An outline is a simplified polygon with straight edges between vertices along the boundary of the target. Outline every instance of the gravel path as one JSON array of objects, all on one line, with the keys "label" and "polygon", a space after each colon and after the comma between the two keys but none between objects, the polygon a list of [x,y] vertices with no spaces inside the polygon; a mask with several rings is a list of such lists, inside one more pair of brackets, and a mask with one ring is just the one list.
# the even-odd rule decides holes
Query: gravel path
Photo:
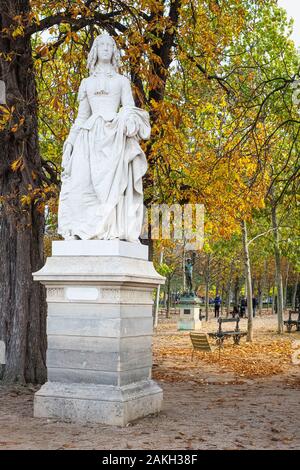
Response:
[{"label": "gravel path", "polygon": [[[162,412],[157,416],[151,416],[132,423],[125,428],[112,427],[104,425],[88,425],[84,426],[44,419],[36,419],[32,417],[34,387],[0,386],[0,449],[150,449],[155,450],[164,449],[300,449],[299,423],[300,419],[300,366],[290,364],[279,374],[259,378],[239,377],[234,372],[225,370],[220,371],[217,364],[208,364],[201,360],[183,375],[179,369],[177,376],[167,377],[167,372],[173,372],[174,364],[179,362],[174,356],[174,363],[168,359],[159,361],[154,370],[164,391],[164,404]],[[177,334],[174,320],[163,324],[154,340],[154,349],[162,347]],[[270,318],[255,322],[261,335],[261,341],[274,330],[274,319]],[[287,338],[300,339],[297,333]],[[180,340],[187,334],[180,334]]]}]

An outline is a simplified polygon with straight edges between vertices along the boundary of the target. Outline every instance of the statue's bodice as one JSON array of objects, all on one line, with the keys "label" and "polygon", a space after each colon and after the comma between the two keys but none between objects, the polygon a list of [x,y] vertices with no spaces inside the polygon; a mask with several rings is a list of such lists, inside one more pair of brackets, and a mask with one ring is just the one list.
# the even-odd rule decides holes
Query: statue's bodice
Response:
[{"label": "statue's bodice", "polygon": [[122,81],[116,73],[114,76],[109,79],[98,76],[93,76],[86,80],[86,89],[88,101],[91,108],[92,114],[97,113],[101,113],[106,120],[110,120],[111,116],[113,118],[118,111],[121,103],[122,85]]},{"label": "statue's bodice", "polygon": [[[87,108],[89,108],[89,115],[97,114],[102,116],[107,121],[112,120],[119,110],[120,106],[134,106],[134,102],[132,94],[129,80],[125,77],[116,73],[110,75],[100,74],[93,75],[82,81],[79,92],[78,97],[86,117],[87,113]],[[81,113],[79,109],[79,118]]]},{"label": "statue's bodice", "polygon": [[132,94],[130,82],[126,77],[115,72],[108,74],[100,73],[96,73],[87,78],[82,80],[78,94],[79,105],[78,114],[74,124],[66,141],[74,144],[77,134],[81,128],[90,129],[99,115],[106,121],[112,121],[116,116],[119,110],[120,106],[133,108],[135,105]]}]

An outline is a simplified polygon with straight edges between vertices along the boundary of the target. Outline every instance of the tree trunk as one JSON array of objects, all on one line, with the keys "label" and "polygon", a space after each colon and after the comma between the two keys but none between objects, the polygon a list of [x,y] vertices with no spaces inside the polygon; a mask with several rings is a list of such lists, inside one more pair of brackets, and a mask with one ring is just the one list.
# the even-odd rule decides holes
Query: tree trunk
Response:
[{"label": "tree trunk", "polygon": [[165,310],[167,306],[167,295],[166,286],[164,287],[163,298],[163,306]]},{"label": "tree trunk", "polygon": [[183,281],[183,292],[187,291],[186,290],[186,285],[185,268],[185,240],[184,238],[183,245],[183,252],[182,265]]},{"label": "tree trunk", "polygon": [[224,284],[222,284],[221,291],[221,306],[220,308],[221,312],[221,316],[223,316],[224,304],[224,299],[223,301],[225,289]]},{"label": "tree trunk", "polygon": [[295,310],[296,308],[296,303],[298,287],[299,279],[299,273],[297,273],[295,282],[293,291],[292,302],[292,309]]},{"label": "tree trunk", "polygon": [[209,298],[210,278],[210,261],[211,255],[209,254],[211,253],[207,254],[207,260],[205,272],[205,315],[206,321],[208,321],[209,315]]},{"label": "tree trunk", "polygon": [[270,307],[270,303],[271,289],[271,284],[270,280],[268,280],[267,289],[267,311],[268,311]]},{"label": "tree trunk", "polygon": [[237,276],[235,280],[234,291],[234,302],[235,306],[238,306],[239,304],[240,285],[240,280],[238,276]]},{"label": "tree trunk", "polygon": [[276,272],[276,276],[277,298],[277,305],[278,327],[278,333],[282,334],[284,329],[283,326],[283,286],[281,270],[281,257],[279,239],[279,234],[276,207],[273,203],[272,208],[272,221],[274,241],[274,249]]},{"label": "tree trunk", "polygon": [[[0,58],[0,79],[5,82],[7,110],[12,111],[11,120],[0,129],[1,160],[0,165],[0,195],[1,199],[0,216],[0,338],[6,345],[6,361],[3,378],[4,382],[20,382],[43,383],[46,378],[45,356],[46,348],[46,308],[44,288],[32,279],[32,273],[40,269],[44,263],[43,245],[44,215],[36,200],[32,200],[28,194],[33,190],[41,187],[42,166],[38,147],[36,90],[30,38],[21,35],[14,37],[0,32],[0,50],[3,54]],[[0,31],[4,28],[8,31],[16,28],[13,17],[27,15],[30,11],[29,0],[0,0]],[[27,198],[26,205],[21,203],[22,196]],[[13,170],[12,163],[17,161],[20,163]]]},{"label": "tree trunk", "polygon": [[248,244],[247,226],[244,220],[242,224],[243,240],[244,258],[247,293],[247,303],[248,323],[247,341],[251,342],[253,341],[253,319],[252,296],[252,292],[251,269],[249,253]]},{"label": "tree trunk", "polygon": [[272,290],[272,314],[275,314],[275,285],[273,285]]},{"label": "tree trunk", "polygon": [[[156,329],[158,325],[158,321],[159,303],[161,286],[159,285],[158,285],[156,293],[156,298],[154,316],[154,328]],[[159,263],[162,264],[163,260],[164,248],[163,246],[161,249],[160,256],[160,258]]]},{"label": "tree trunk", "polygon": [[168,274],[167,279],[167,305],[166,318],[170,318],[170,303],[171,297],[170,293],[171,285],[171,278]]},{"label": "tree trunk", "polygon": [[256,278],[253,278],[252,281],[252,294],[255,295],[256,287],[256,282],[257,282]]},{"label": "tree trunk", "polygon": [[260,317],[262,313],[263,303],[263,296],[262,283],[262,279],[259,279],[258,284],[258,310]]},{"label": "tree trunk", "polygon": [[262,315],[263,305],[263,298],[265,290],[266,281],[267,269],[267,263],[265,259],[264,264],[264,270],[258,286],[258,299],[259,309],[259,313],[260,317]]},{"label": "tree trunk", "polygon": [[230,266],[230,270],[229,277],[227,285],[227,300],[226,315],[228,318],[230,311],[230,305],[232,286],[232,278],[234,262],[232,259]]},{"label": "tree trunk", "polygon": [[285,279],[284,296],[284,301],[283,305],[285,310],[287,306],[287,295],[288,289],[289,275],[289,271],[290,265],[291,264],[287,263],[286,275]]}]

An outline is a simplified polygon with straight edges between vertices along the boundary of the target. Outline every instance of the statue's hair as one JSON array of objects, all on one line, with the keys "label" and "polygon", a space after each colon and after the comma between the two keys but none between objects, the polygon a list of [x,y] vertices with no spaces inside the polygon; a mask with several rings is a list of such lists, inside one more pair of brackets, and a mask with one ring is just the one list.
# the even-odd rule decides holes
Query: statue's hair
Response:
[{"label": "statue's hair", "polygon": [[92,75],[94,71],[97,64],[98,57],[98,53],[97,49],[98,41],[103,37],[109,37],[113,44],[112,66],[116,72],[118,72],[120,64],[120,54],[115,41],[108,33],[104,33],[96,37],[96,38],[93,43],[92,47],[88,55],[87,64],[87,65],[90,75]]}]

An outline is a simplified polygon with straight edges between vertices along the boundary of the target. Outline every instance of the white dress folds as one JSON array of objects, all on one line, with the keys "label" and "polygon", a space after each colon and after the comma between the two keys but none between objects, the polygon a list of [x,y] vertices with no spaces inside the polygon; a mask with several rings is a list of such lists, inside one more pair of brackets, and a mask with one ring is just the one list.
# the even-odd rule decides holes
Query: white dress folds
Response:
[{"label": "white dress folds", "polygon": [[112,239],[117,238],[137,242],[141,231],[143,219],[143,195],[142,178],[147,169],[147,160],[139,144],[139,139],[149,139],[151,131],[148,112],[134,106],[130,83],[127,78],[114,72],[109,75],[96,74],[82,81],[78,92],[79,109],[77,118],[65,143],[70,142],[74,147],[68,164],[67,175],[62,177],[62,186],[59,200],[58,223],[58,232],[66,239],[77,237],[84,239]]}]

